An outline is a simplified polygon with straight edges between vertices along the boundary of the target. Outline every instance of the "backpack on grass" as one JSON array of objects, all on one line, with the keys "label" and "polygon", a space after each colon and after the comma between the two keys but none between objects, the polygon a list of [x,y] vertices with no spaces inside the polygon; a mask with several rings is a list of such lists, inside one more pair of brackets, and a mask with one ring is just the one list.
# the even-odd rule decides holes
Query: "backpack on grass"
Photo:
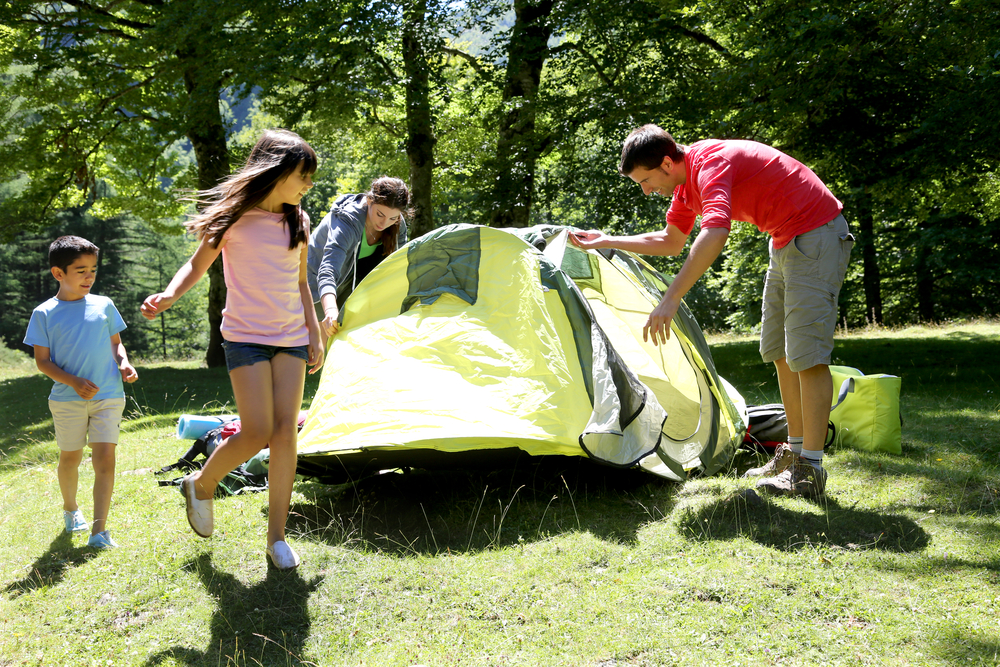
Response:
[{"label": "backpack on grass", "polygon": [[778,444],[787,442],[788,435],[786,414],[782,404],[767,404],[765,405],[747,407],[747,431],[743,440],[743,446],[748,449],[765,450],[772,453]]},{"label": "backpack on grass", "polygon": [[[742,443],[743,448],[771,454],[778,445],[788,441],[788,433],[786,413],[782,404],[767,404],[758,406],[747,406],[747,430]],[[836,440],[836,426],[830,420],[825,445],[829,446]]]},{"label": "backpack on grass", "polygon": [[[219,443],[240,430],[240,420],[235,420],[212,429],[196,440],[188,451],[176,462],[160,469],[154,474],[159,475],[178,470],[188,471],[201,469],[204,462],[197,457],[202,456],[207,460]],[[266,464],[262,466],[259,460],[254,464],[255,459],[259,459],[268,450],[264,450],[249,461],[239,466],[228,474],[220,481],[216,491],[216,496],[236,495],[246,492],[257,492],[267,490],[268,482]],[[179,486],[184,476],[178,478],[158,480],[158,486]]]}]

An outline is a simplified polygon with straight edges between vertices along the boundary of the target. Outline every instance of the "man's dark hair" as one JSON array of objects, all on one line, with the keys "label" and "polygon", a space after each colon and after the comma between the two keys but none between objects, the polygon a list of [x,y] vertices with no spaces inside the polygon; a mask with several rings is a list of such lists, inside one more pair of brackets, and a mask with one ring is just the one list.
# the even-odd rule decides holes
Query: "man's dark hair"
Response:
[{"label": "man's dark hair", "polygon": [[49,262],[51,267],[57,267],[64,271],[81,255],[99,255],[99,248],[89,241],[77,236],[61,236],[51,243],[48,254]]},{"label": "man's dark hair", "polygon": [[637,166],[649,170],[655,169],[661,165],[664,157],[669,157],[675,162],[683,160],[684,152],[669,133],[654,124],[647,124],[632,131],[625,140],[622,151],[619,171],[622,176],[628,176]]}]

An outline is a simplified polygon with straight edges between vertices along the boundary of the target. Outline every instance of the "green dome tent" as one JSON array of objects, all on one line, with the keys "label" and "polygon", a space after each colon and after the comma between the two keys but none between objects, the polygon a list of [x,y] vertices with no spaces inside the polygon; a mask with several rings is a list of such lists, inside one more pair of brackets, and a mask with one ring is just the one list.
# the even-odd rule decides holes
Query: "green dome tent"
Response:
[{"label": "green dome tent", "polygon": [[613,466],[637,467],[678,481],[693,472],[712,474],[727,464],[743,436],[746,411],[741,397],[717,374],[701,330],[685,305],[673,321],[671,339],[663,346],[642,342],[642,327],[666,286],[666,279],[632,253],[583,251],[567,242],[568,227],[547,226],[516,230],[453,224],[416,239],[382,262],[357,288],[342,308],[342,329],[329,346],[326,364],[298,445],[299,472],[333,482],[347,481],[388,468],[456,466],[477,463],[497,463],[519,454],[585,456]]}]

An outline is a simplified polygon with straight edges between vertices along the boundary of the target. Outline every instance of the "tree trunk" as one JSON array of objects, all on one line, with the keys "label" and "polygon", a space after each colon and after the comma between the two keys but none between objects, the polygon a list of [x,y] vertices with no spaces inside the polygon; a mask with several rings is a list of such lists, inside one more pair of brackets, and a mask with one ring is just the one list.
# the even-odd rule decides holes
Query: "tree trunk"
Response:
[{"label": "tree trunk", "polygon": [[859,225],[858,244],[861,250],[863,266],[863,282],[866,306],[866,322],[881,325],[883,321],[883,311],[880,287],[881,280],[877,254],[874,242],[874,219],[870,194],[865,193],[858,198],[858,221]]},{"label": "tree trunk", "polygon": [[[922,322],[936,322],[936,316],[934,304],[934,285],[935,281],[933,273],[927,265],[930,251],[927,245],[920,243],[916,249],[914,265],[916,277],[916,292],[918,308],[918,316]],[[921,233],[926,233],[925,228],[920,228]]]},{"label": "tree trunk", "polygon": [[551,28],[548,22],[555,0],[514,0],[515,20],[509,45],[505,87],[503,92],[496,160],[497,172],[489,225],[496,227],[527,227],[529,223],[533,193],[536,161],[540,153],[540,142],[536,132],[536,106],[538,89],[543,66],[548,54],[548,40],[551,34]]},{"label": "tree trunk", "polygon": [[936,322],[936,313],[934,303],[934,277],[928,272],[920,274],[918,269],[917,289],[918,309],[918,313],[921,321],[926,322]]},{"label": "tree trunk", "polygon": [[[230,169],[225,130],[219,104],[221,92],[221,78],[218,73],[202,66],[199,53],[182,54],[189,65],[183,74],[189,102],[189,127],[187,135],[194,149],[198,167],[198,186],[200,190],[211,189],[230,174]],[[222,345],[221,325],[226,296],[221,254],[209,269],[208,316],[210,335],[205,359],[208,367],[225,366],[225,355]]]},{"label": "tree trunk", "polygon": [[413,213],[409,221],[410,238],[416,238],[433,229],[432,182],[435,142],[429,97],[429,72],[426,51],[427,29],[426,22],[427,0],[413,0],[405,5],[402,35],[403,58],[407,82],[406,89],[406,108],[407,138],[405,146],[409,163],[409,181]]}]

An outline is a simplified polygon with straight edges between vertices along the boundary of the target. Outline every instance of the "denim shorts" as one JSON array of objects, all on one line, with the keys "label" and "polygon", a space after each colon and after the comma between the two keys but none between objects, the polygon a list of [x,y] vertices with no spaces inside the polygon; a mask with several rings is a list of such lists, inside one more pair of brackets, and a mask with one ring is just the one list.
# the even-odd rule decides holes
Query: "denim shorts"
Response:
[{"label": "denim shorts", "polygon": [[262,361],[270,361],[276,354],[283,353],[289,354],[306,362],[309,360],[308,345],[284,347],[224,340],[223,345],[225,353],[228,371],[231,372],[239,367],[252,365]]}]

